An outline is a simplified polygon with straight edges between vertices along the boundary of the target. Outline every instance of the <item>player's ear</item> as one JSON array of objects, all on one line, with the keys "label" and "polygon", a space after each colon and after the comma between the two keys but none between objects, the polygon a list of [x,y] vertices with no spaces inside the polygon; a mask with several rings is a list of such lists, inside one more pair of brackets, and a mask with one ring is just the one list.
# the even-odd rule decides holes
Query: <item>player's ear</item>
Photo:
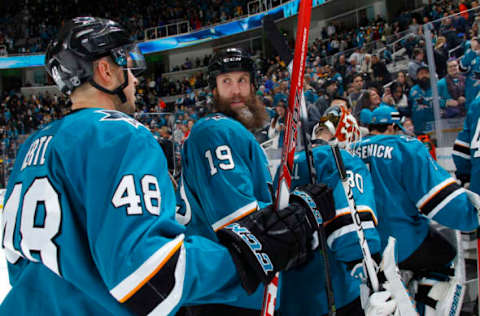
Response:
[{"label": "player's ear", "polygon": [[101,58],[93,63],[94,65],[94,71],[95,81],[101,85],[108,85],[113,79],[113,72],[114,70],[111,64],[108,60],[107,58]]}]

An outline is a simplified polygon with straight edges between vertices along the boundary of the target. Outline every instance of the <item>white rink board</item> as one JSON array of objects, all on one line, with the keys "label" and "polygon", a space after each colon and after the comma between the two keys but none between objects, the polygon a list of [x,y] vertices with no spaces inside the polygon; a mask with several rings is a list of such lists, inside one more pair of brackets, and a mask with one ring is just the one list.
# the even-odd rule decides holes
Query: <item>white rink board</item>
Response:
[{"label": "white rink board", "polygon": [[456,169],[453,161],[452,154],[453,148],[451,147],[438,147],[440,148],[436,148],[436,152],[437,160],[438,164],[444,168],[446,170],[451,173],[455,172]]}]

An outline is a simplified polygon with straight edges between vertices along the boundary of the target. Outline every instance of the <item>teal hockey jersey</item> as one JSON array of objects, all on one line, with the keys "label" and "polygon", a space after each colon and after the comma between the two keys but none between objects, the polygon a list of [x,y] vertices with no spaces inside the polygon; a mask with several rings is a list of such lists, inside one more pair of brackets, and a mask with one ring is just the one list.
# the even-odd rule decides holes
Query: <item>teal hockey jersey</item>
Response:
[{"label": "teal hockey jersey", "polygon": [[[356,261],[363,258],[358,238],[341,181],[329,146],[322,145],[313,148],[313,153],[317,175],[317,182],[326,184],[333,190],[336,212],[336,216],[326,223],[325,229],[328,248],[327,250],[336,308],[340,308],[350,303],[360,295],[360,281],[350,275],[345,263]],[[323,257],[316,251],[313,260],[301,267],[287,271],[282,274],[281,313],[288,316],[301,315],[315,316],[327,314],[328,308],[325,286]],[[361,159],[353,156],[346,151],[340,150],[347,171],[348,181],[351,187],[368,244],[372,254],[378,253],[380,249],[380,238],[375,228],[377,221],[373,184],[369,172]],[[295,158],[292,182],[292,188],[309,183],[310,179],[305,153],[300,152],[295,154]]]},{"label": "teal hockey jersey", "polygon": [[382,243],[382,250],[386,246],[389,235],[396,237],[398,252],[398,262],[405,260],[417,249],[427,236],[430,219],[434,220],[443,225],[463,231],[471,231],[478,226],[477,212],[470,203],[465,192],[448,173],[434,161],[424,145],[416,139],[407,136],[393,135],[378,135],[366,137],[355,146],[355,154],[362,158],[369,167],[373,179],[379,223],[377,228],[380,234]]},{"label": "teal hockey jersey", "polygon": [[[184,237],[184,227],[176,222],[174,190],[167,172],[166,160],[160,147],[148,129],[131,117],[116,111],[92,108],[74,111],[60,120],[51,123],[27,139],[19,151],[7,188],[0,230],[4,233],[0,243],[5,250],[8,262],[9,277],[12,288],[0,307],[0,315],[119,315],[140,314],[173,315],[181,305],[229,301],[244,293],[228,250],[215,242],[199,236]],[[222,278],[217,277],[217,271],[222,271]]]},{"label": "teal hockey jersey", "polygon": [[464,72],[466,77],[465,86],[466,106],[468,111],[471,104],[477,96],[480,90],[480,56],[474,51],[469,47],[465,50],[465,54],[460,58],[459,63],[460,69]]},{"label": "teal hockey jersey", "polygon": [[[187,227],[187,235],[200,235],[217,242],[216,231],[247,215],[272,203],[272,196],[269,187],[272,183],[266,156],[253,134],[246,129],[241,123],[218,112],[198,121],[193,127],[182,148],[182,176],[178,194],[180,198],[177,214],[179,221]],[[256,292],[250,296],[246,294],[226,304],[233,306],[251,309],[261,309],[263,298],[263,286],[259,286]],[[216,272],[217,276],[223,277],[223,269],[219,268]]]},{"label": "teal hockey jersey", "polygon": [[456,167],[456,174],[468,176],[470,177],[470,190],[479,194],[480,194],[480,144],[480,98],[476,98],[471,104],[466,117],[464,121],[463,130],[458,134],[453,147],[452,157]]}]

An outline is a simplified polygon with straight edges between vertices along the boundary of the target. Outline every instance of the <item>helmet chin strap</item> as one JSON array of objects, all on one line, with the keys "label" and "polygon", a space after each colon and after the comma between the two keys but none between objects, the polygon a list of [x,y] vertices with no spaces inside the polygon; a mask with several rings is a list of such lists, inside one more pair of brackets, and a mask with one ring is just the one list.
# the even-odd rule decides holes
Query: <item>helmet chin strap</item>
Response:
[{"label": "helmet chin strap", "polygon": [[126,102],[128,100],[127,99],[124,92],[123,91],[124,88],[128,86],[128,70],[124,68],[123,72],[124,78],[124,83],[123,83],[115,89],[113,90],[109,90],[101,86],[95,82],[93,78],[90,79],[89,82],[92,86],[101,91],[109,94],[116,95],[121,99],[122,104]]}]

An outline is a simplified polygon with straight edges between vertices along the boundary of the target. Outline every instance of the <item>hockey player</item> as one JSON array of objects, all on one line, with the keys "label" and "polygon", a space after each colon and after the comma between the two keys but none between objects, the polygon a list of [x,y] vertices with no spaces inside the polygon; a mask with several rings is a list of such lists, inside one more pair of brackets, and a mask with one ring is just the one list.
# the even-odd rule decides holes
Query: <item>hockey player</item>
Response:
[{"label": "hockey player", "polygon": [[[424,145],[414,138],[396,134],[401,127],[399,114],[395,109],[388,106],[382,106],[373,111],[369,127],[371,134],[356,145],[355,152],[368,165],[371,172],[375,189],[376,203],[379,223],[377,228],[381,236],[382,248],[387,244],[388,235],[397,238],[398,252],[398,260],[400,269],[412,271],[417,276],[444,272],[456,255],[455,248],[430,225],[430,219],[453,229],[468,231],[475,229],[478,225],[476,210],[471,205],[465,192],[448,173],[434,161]],[[448,283],[432,281],[434,285],[417,291],[417,302],[427,302],[432,306],[432,296],[437,302],[436,307],[426,306],[426,315],[443,315],[446,310],[454,315],[460,304],[456,304],[457,289],[454,282]],[[447,288],[439,295],[438,293],[441,288]]]},{"label": "hockey player", "polygon": [[[135,88],[138,83],[135,71],[144,69],[144,59],[124,29],[113,21],[89,17],[80,17],[66,22],[47,49],[46,68],[60,90],[70,96],[73,111],[62,119],[51,123],[31,136],[20,149],[7,187],[0,229],[2,236],[0,242],[7,256],[11,290],[0,307],[0,315],[122,315],[141,314],[172,315],[183,304],[232,301],[245,292],[240,283],[249,291],[260,282],[269,283],[276,271],[304,262],[308,254],[315,219],[300,198],[297,204],[276,212],[267,207],[230,225],[217,228],[218,237],[229,249],[202,237],[184,238],[184,227],[175,222],[175,199],[163,152],[148,129],[126,114],[135,110]],[[319,201],[316,195],[310,195],[314,202]]]},{"label": "hockey player", "polygon": [[[271,178],[268,168],[268,162],[264,152],[250,131],[264,126],[266,122],[266,113],[264,107],[255,96],[256,82],[256,74],[254,62],[244,50],[236,48],[229,48],[218,52],[213,56],[208,67],[209,85],[213,92],[215,112],[197,122],[193,127],[182,149],[182,178],[180,189],[185,205],[189,205],[190,210],[182,211],[182,218],[191,220],[182,222],[187,225],[188,234],[201,235],[215,241],[217,240],[217,232],[227,225],[235,223],[240,219],[272,203]],[[206,305],[191,307],[190,312],[195,315],[259,315],[262,303],[263,287],[252,288],[255,292],[249,296],[245,295],[224,305]],[[319,207],[322,212],[332,213],[333,201],[330,190],[324,187],[322,198],[324,202]],[[224,273],[220,268],[216,273]]]},{"label": "hockey player", "polygon": [[480,194],[480,179],[479,174],[480,166],[478,157],[480,157],[480,142],[477,141],[480,134],[480,126],[479,122],[480,116],[480,98],[477,98],[472,102],[464,122],[463,130],[458,135],[453,147],[452,157],[456,167],[456,171],[455,172],[457,179],[464,183],[470,183],[469,189],[475,193]]},{"label": "hockey player", "polygon": [[[337,316],[346,315],[364,315],[359,297],[361,280],[350,275],[353,269],[363,258],[343,188],[330,147],[327,143],[337,137],[344,145],[358,138],[359,130],[354,117],[347,110],[347,102],[342,98],[334,98],[314,130],[314,144],[313,153],[318,183],[325,183],[333,189],[336,213],[334,219],[325,222],[325,229],[328,248],[328,257],[331,277],[337,312]],[[322,257],[317,251],[313,260],[307,264],[284,273],[281,294],[281,315],[306,315],[310,316],[327,314],[328,309],[323,270],[325,265]],[[351,155],[348,151],[341,150],[342,156],[352,189],[369,247],[377,262],[380,262],[380,240],[375,228],[377,222],[372,180],[367,168],[361,159]],[[300,152],[295,154],[294,175],[292,182],[292,188],[311,182],[305,152]]]},{"label": "hockey player", "polygon": [[470,107],[470,104],[477,96],[480,91],[480,43],[478,38],[471,39],[469,48],[467,48],[465,53],[461,59],[459,65],[461,71],[466,73],[465,87],[466,107],[467,111]]}]

